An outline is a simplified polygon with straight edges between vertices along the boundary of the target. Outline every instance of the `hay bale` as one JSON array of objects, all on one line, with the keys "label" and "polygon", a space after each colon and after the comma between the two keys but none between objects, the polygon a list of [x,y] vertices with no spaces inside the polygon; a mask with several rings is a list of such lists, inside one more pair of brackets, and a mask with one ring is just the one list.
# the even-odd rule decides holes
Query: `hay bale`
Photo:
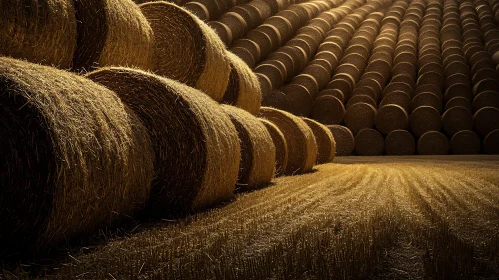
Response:
[{"label": "hay bale", "polygon": [[352,132],[355,136],[361,129],[370,128],[374,127],[375,119],[377,111],[376,108],[369,104],[365,103],[356,103],[348,108],[345,113],[344,120],[345,126],[347,126]]},{"label": "hay bale", "polygon": [[70,68],[76,46],[77,35],[76,31],[77,27],[73,2],[72,0],[47,0],[45,1],[33,0],[18,2],[5,2],[1,4],[0,15],[0,56],[7,56],[20,59],[25,59],[32,62],[68,69]]},{"label": "hay bale", "polygon": [[238,108],[226,105],[222,105],[222,109],[228,114],[237,131],[240,142],[241,152],[241,157],[240,166],[236,190],[240,189],[244,191],[252,190],[256,188],[270,183],[274,175],[276,156],[276,149],[270,134],[265,126],[257,118],[245,111]]},{"label": "hay bale", "polygon": [[332,132],[336,145],[336,156],[347,156],[351,155],[351,154],[354,149],[354,137],[351,131],[347,127],[339,125],[327,125],[328,129]]},{"label": "hay bale", "polygon": [[499,109],[494,107],[484,107],[474,113],[473,118],[473,126],[475,131],[479,133],[482,137],[486,137],[489,133],[499,128]]},{"label": "hay bale", "polygon": [[155,66],[155,51],[154,47],[155,39],[155,35],[148,22],[141,12],[137,5],[130,0],[102,0],[98,1],[92,0],[80,0],[74,2],[76,11],[77,29],[78,33],[77,46],[73,60],[73,68],[77,71],[90,71],[98,67],[113,66],[122,66],[135,67],[146,70],[154,70]]},{"label": "hay bale", "polygon": [[237,56],[227,51],[227,55],[230,60],[231,70],[227,88],[221,102],[224,103],[236,106],[249,112],[254,115],[258,113],[262,98],[262,93],[259,81],[254,72]]},{"label": "hay bale", "polygon": [[395,130],[407,129],[409,126],[409,116],[405,110],[401,107],[397,105],[393,104],[389,104],[379,108],[377,111],[375,119],[375,126],[377,130],[386,135]]},{"label": "hay bale", "polygon": [[152,136],[152,141],[156,159],[154,166],[156,177],[153,183],[150,204],[151,214],[165,215],[174,212],[189,212],[204,208],[213,204],[233,197],[233,192],[238,176],[240,157],[240,147],[236,129],[227,115],[218,104],[205,95],[194,89],[169,79],[137,70],[122,68],[105,68],[88,74],[87,77],[115,91],[119,96],[142,120]]},{"label": "hay bale", "polygon": [[9,58],[0,58],[0,129],[0,145],[2,149],[0,175],[1,182],[0,193],[0,242],[3,246],[0,250],[0,256],[23,253],[29,250],[43,253],[49,247],[90,232],[99,227],[109,226],[124,215],[131,215],[148,200],[153,173],[153,153],[148,133],[138,118],[123,104],[115,93],[86,79],[70,73]]},{"label": "hay bale", "polygon": [[[347,109],[353,105],[357,103],[366,103],[373,106],[373,107],[377,107],[376,101],[369,95],[365,94],[354,94],[348,101],[346,107]],[[362,90],[358,92],[362,93]]]},{"label": "hay bale", "polygon": [[456,133],[463,130],[472,130],[473,126],[473,117],[471,111],[463,107],[456,106],[458,107],[453,107],[445,111],[442,117],[442,126],[444,130],[448,135],[452,137]]},{"label": "hay bale", "polygon": [[310,128],[313,132],[317,145],[318,149],[317,156],[317,164],[327,163],[332,161],[336,152],[336,144],[333,136],[330,130],[324,125],[316,121],[312,120],[308,118],[301,118]]},{"label": "hay bale", "polygon": [[314,136],[312,130],[308,127],[306,123],[299,118],[291,114],[274,108],[262,107],[260,111],[260,117],[268,120],[277,126],[285,136],[288,147],[288,163],[284,173],[290,175],[303,173],[311,171],[316,162],[317,156],[317,144]]},{"label": "hay bale", "polygon": [[384,144],[385,146],[384,140],[382,136],[378,131],[374,129],[369,128],[367,129],[363,129],[359,131],[356,135],[354,139],[354,148],[358,155],[363,156],[377,156],[382,155],[384,148]]},{"label": "hay bale", "polygon": [[432,130],[439,131],[442,126],[442,122],[441,117],[439,113],[435,108],[428,106],[422,106],[415,109],[412,113],[410,117],[410,125],[412,133],[417,137],[421,136],[425,133]]},{"label": "hay bale", "polygon": [[271,137],[275,147],[275,176],[280,176],[285,172],[288,161],[288,147],[285,136],[279,128],[270,121],[263,119],[259,119],[265,126],[269,133]]},{"label": "hay bale", "polygon": [[291,108],[290,112],[298,116],[308,116],[312,109],[314,100],[307,88],[302,85],[298,84],[291,83],[281,88],[280,90],[285,93],[287,98],[290,102]]},{"label": "hay bale", "polygon": [[463,107],[467,109],[471,112],[472,112],[472,105],[468,99],[463,97],[458,96],[451,98],[445,105],[445,110],[447,110],[453,107],[457,107],[458,106]]},{"label": "hay bale", "polygon": [[345,113],[345,109],[342,101],[336,97],[331,95],[326,95],[319,96],[315,101],[311,113],[311,117],[321,123],[326,124],[342,124]]},{"label": "hay bale", "polygon": [[416,145],[415,140],[412,134],[406,130],[392,130],[388,135],[385,140],[385,151],[387,155],[413,155],[415,151],[415,147]]},{"label": "hay bale", "polygon": [[140,9],[149,22],[155,36],[157,66],[154,71],[160,75],[179,81],[204,92],[218,102],[222,99],[227,88],[231,69],[230,62],[227,57],[223,43],[213,30],[190,12],[173,4],[165,2],[155,2],[139,5]]},{"label": "hay bale", "polygon": [[418,141],[417,148],[418,154],[423,155],[448,155],[450,148],[450,144],[448,138],[442,133],[438,131],[427,131],[420,137]]},{"label": "hay bale", "polygon": [[485,137],[484,142],[484,152],[487,154],[499,154],[499,129],[497,130],[492,131]]},{"label": "hay bale", "polygon": [[499,93],[495,91],[483,91],[474,97],[472,105],[473,111],[475,112],[479,110],[484,107],[490,106],[491,107],[499,108]]},{"label": "hay bale", "polygon": [[450,140],[451,154],[479,154],[481,147],[481,142],[479,136],[474,132],[470,130],[463,130],[454,134]]}]

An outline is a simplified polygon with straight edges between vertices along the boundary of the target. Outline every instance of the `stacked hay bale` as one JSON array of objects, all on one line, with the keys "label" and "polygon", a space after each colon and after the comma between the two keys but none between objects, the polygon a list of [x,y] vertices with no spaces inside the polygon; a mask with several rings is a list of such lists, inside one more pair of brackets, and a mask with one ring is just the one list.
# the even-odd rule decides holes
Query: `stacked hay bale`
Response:
[{"label": "stacked hay bale", "polygon": [[[265,60],[261,63],[262,67],[255,67],[255,73],[262,76],[260,80],[263,91],[263,105],[281,108],[280,103],[271,103],[275,99],[270,95],[274,94],[272,91],[279,88],[286,83],[299,72],[303,70],[310,56],[315,54],[319,45],[324,39],[325,35],[338,20],[344,17],[351,12],[353,7],[360,5],[361,1],[350,1],[339,7],[331,9],[320,14],[316,19],[311,21],[297,31],[295,38],[303,38],[307,39],[308,45],[307,51],[297,51],[304,49],[295,45],[295,41],[288,41],[288,43],[273,53]],[[302,78],[322,81],[321,76],[329,78],[330,73],[326,71],[331,67],[327,61],[321,60],[321,63],[312,61],[302,73]],[[273,73],[269,67],[264,65],[271,65],[282,66],[277,70],[280,70],[278,77],[273,77]],[[325,21],[328,25],[325,27],[322,25]],[[282,78],[279,74],[283,73]]]},{"label": "stacked hay bale", "polygon": [[86,79],[70,73],[52,68],[8,58],[0,58],[0,102],[2,106],[0,113],[0,145],[2,149],[0,175],[0,214],[1,219],[0,238],[2,244],[11,244],[0,249],[1,257],[31,251],[44,254],[47,248],[91,232],[97,228],[109,226],[143,207],[149,196],[151,182],[153,178],[153,153],[149,136],[143,124],[131,110],[123,104],[115,93]]},{"label": "stacked hay bale", "polygon": [[[380,26],[380,22],[385,14],[378,12],[376,13],[371,13],[356,32],[351,39],[339,66],[335,69],[335,73],[329,83],[316,100],[314,105],[312,114],[315,118],[324,120],[331,119],[339,119],[343,112],[333,113],[339,117],[331,117],[323,114],[325,107],[331,102],[335,103],[340,102],[344,105],[349,101],[354,87],[364,72],[368,60],[371,54],[372,45],[378,33]],[[355,134],[361,129],[365,127],[372,128],[376,109],[371,104],[363,103],[358,103],[351,106],[344,114],[345,125]]]},{"label": "stacked hay bale", "polygon": [[243,190],[245,191],[252,190],[270,183],[274,175],[276,159],[276,149],[271,136],[264,124],[257,118],[244,110],[230,106],[222,105],[222,109],[228,114],[237,131],[240,142],[241,150],[241,157],[240,166],[236,190]]},{"label": "stacked hay bale", "polygon": [[[354,34],[359,25],[362,21],[369,13],[374,11],[380,4],[366,4],[361,7],[356,9],[336,24],[334,28],[330,30],[324,40],[317,49],[317,53],[312,61],[304,68],[302,72],[293,79],[291,83],[281,88],[279,91],[284,92],[292,105],[291,112],[300,115],[306,116],[310,115],[314,101],[318,94],[327,84],[330,80],[330,76],[341,60],[342,53],[346,47],[349,40]],[[351,10],[364,2],[353,2],[347,8]],[[316,118],[312,115],[316,119],[324,123],[322,120]]]},{"label": "stacked hay bale", "polygon": [[[492,50],[494,46],[493,42],[488,40],[486,35],[495,33],[486,33],[488,29],[488,23],[492,24],[487,17],[484,19],[479,19],[477,9],[482,13],[487,11],[484,6],[485,3],[481,2],[482,5],[475,6],[471,1],[463,1],[459,6],[460,17],[463,24],[463,31],[462,35],[463,49],[469,65],[471,68],[473,103],[473,128],[484,141],[483,145],[488,147],[496,145],[498,143],[486,143],[496,138],[487,136],[499,128],[499,108],[496,104],[497,96],[499,93],[499,78],[494,70],[496,66],[492,58],[491,53],[486,49]],[[483,38],[481,32],[485,32]]]},{"label": "stacked hay bale", "polygon": [[284,173],[288,175],[310,172],[313,168],[317,160],[317,144],[313,132],[303,120],[287,112],[272,108],[266,107],[262,107],[260,111],[260,117],[265,119],[271,122],[281,130],[285,137],[288,149],[288,161]]},{"label": "stacked hay bale", "polygon": [[[394,51],[392,68],[391,73],[392,78],[387,86],[383,89],[379,106],[375,121],[376,128],[385,135],[389,135],[393,130],[405,130],[409,128],[409,121],[410,105],[411,99],[414,93],[417,75],[418,35],[419,29],[424,13],[426,5],[426,1],[415,1],[410,3],[401,22],[396,46]],[[387,20],[397,22],[398,17],[393,17]],[[408,146],[406,150],[411,150]]]},{"label": "stacked hay bale", "polygon": [[324,125],[314,120],[307,118],[301,118],[309,127],[312,131],[314,135],[317,145],[318,150],[317,151],[317,163],[320,164],[332,162],[336,152],[336,144],[333,136],[330,130]]},{"label": "stacked hay bale", "polygon": [[88,74],[87,77],[116,92],[121,99],[139,116],[150,133],[155,155],[154,169],[156,175],[152,187],[151,199],[149,203],[151,215],[165,215],[195,211],[225,200],[232,198],[239,171],[240,155],[240,147],[236,129],[227,115],[218,104],[207,96],[194,89],[169,79],[137,70],[122,68],[105,68]]},{"label": "stacked hay bale", "polygon": [[[331,8],[336,2],[311,1],[311,2],[302,3],[289,6],[288,8],[265,20],[263,24],[250,31],[246,34],[245,38],[234,41],[230,50],[248,64],[252,68],[258,63],[267,57],[271,53],[276,50],[292,38],[298,29],[311,19],[321,12]],[[308,44],[302,39],[296,41],[297,45]]]},{"label": "stacked hay bale", "polygon": [[225,53],[224,45],[212,29],[190,12],[173,4],[165,2],[151,2],[139,6],[144,16],[148,19],[155,36],[156,54],[157,65],[154,71],[159,75],[179,81],[204,92],[218,102],[222,99],[227,88],[231,70],[230,63]]},{"label": "stacked hay bale", "polygon": [[[245,4],[235,6],[215,21],[208,22],[208,25],[213,28],[227,47],[231,47],[233,41],[243,38],[247,32],[255,28],[264,22],[269,17],[277,13],[275,9],[275,1],[254,0]],[[279,7],[279,11],[286,8],[294,1],[278,1]],[[293,15],[297,15],[291,11],[287,11],[283,14],[290,13]]]},{"label": "stacked hay bale", "polygon": [[[410,119],[410,124],[412,132],[418,139],[418,154],[446,154],[449,150],[447,137],[440,132],[442,125],[442,119],[441,114],[443,98],[442,94],[445,84],[445,80],[441,54],[440,30],[442,26],[441,20],[443,7],[441,1],[429,1],[426,9],[426,13],[422,22],[419,34],[419,50],[418,65],[419,67],[416,92],[412,100],[412,111]],[[436,144],[432,146],[431,142],[434,140],[438,143],[443,138],[447,139],[447,144],[440,146]],[[427,146],[431,146],[435,150],[428,150]],[[438,146],[442,150],[437,150]],[[430,131],[433,133],[425,134]],[[452,111],[449,115],[453,115]]]},{"label": "stacked hay bale", "polygon": [[123,66],[134,67],[145,70],[153,70],[155,66],[154,39],[153,31],[135,3],[130,0],[104,0],[100,1],[88,0],[80,0],[78,1],[73,1],[75,6],[78,36],[77,39],[77,45],[72,63],[75,71],[89,71],[98,67],[113,66]]},{"label": "stacked hay bale", "polygon": [[275,176],[281,176],[285,171],[287,166],[288,160],[288,147],[285,136],[281,130],[275,125],[270,121],[263,119],[259,120],[264,124],[268,131],[271,137],[274,144],[276,150],[275,171]]},{"label": "stacked hay bale", "polygon": [[[337,120],[342,118],[344,113],[343,102],[345,100],[343,90],[356,82],[362,73],[365,67],[365,62],[370,54],[372,41],[377,34],[379,26],[379,22],[384,14],[375,12],[380,6],[384,6],[387,2],[381,2],[377,5],[367,4],[356,10],[336,26],[329,34],[330,34],[322,44],[316,57],[331,56],[335,57],[335,60],[329,60],[334,67],[327,68],[327,75],[322,76],[316,75],[318,80],[317,87],[309,87],[310,102],[304,105],[299,112],[301,114],[310,115],[315,119],[328,124],[339,123]],[[331,112],[328,108],[338,108],[340,110]],[[335,73],[332,79],[326,79],[332,75],[333,69]],[[342,59],[343,51],[343,47],[346,47],[345,54]]]},{"label": "stacked hay bale", "polygon": [[499,32],[498,23],[494,19],[494,13],[491,7],[487,1],[479,0],[475,0],[473,3],[478,16],[481,31],[483,35],[483,42],[493,61],[496,65],[499,64],[499,41],[497,40],[499,37]]},{"label": "stacked hay bale", "polygon": [[25,59],[32,62],[68,69],[71,67],[73,57],[76,46],[77,34],[77,25],[75,15],[73,0],[52,0],[44,1],[32,0],[30,1],[23,1],[23,4],[12,2],[1,4],[0,15],[0,56],[7,56],[20,59]]},{"label": "stacked hay bale", "polygon": [[[209,21],[216,20],[224,13],[232,7],[238,5],[248,2],[248,0],[196,0],[192,1],[187,1],[183,5],[186,9],[190,11],[200,19],[207,22]],[[277,2],[274,0],[268,0],[269,4],[273,4],[277,5]]]}]

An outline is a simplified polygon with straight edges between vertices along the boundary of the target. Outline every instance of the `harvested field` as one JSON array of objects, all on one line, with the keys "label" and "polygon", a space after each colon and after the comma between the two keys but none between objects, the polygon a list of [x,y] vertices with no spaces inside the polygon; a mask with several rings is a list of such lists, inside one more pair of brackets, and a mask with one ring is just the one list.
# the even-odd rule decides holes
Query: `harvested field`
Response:
[{"label": "harvested field", "polygon": [[52,271],[50,279],[113,279],[265,279],[470,279],[477,276],[483,279],[497,279],[499,272],[499,156],[413,156],[409,157],[336,157],[333,164],[318,165],[315,173],[275,179],[275,186],[249,193],[240,194],[233,203],[208,212],[174,221],[164,221],[121,240],[112,240],[108,244],[91,249],[89,253],[74,254],[67,258],[67,263]]}]

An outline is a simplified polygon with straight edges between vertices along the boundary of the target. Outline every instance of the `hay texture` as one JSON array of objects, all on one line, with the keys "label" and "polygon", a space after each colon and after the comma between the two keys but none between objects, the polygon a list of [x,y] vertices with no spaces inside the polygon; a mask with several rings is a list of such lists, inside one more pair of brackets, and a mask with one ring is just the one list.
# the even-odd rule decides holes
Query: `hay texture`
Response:
[{"label": "hay texture", "polygon": [[73,0],[48,0],[44,1],[32,0],[27,1],[4,1],[0,2],[0,56],[9,56],[14,58],[25,59],[31,62],[56,66],[62,68],[69,69],[71,64],[76,45],[76,21],[74,9]]},{"label": "hay texture", "polygon": [[264,119],[259,119],[268,131],[271,137],[274,144],[276,150],[275,167],[275,176],[279,176],[285,172],[288,161],[288,148],[285,136],[278,127],[269,121]]},{"label": "hay texture", "polygon": [[384,140],[382,135],[376,129],[366,128],[368,129],[363,129],[358,132],[355,136],[354,141],[354,148],[358,155],[363,156],[377,156],[382,155],[384,148]]},{"label": "hay texture", "polygon": [[334,157],[336,153],[336,144],[333,136],[330,130],[324,125],[316,121],[306,118],[301,118],[310,128],[312,130],[315,137],[318,149],[317,159],[317,163],[320,164],[325,163],[332,162]]},{"label": "hay texture", "polygon": [[442,126],[445,132],[451,137],[456,133],[463,130],[472,130],[473,126],[473,117],[471,113],[468,109],[464,107],[457,106],[449,109],[445,111],[445,112],[442,116]]},{"label": "hay texture", "polygon": [[266,107],[262,107],[260,111],[260,117],[266,119],[276,125],[282,132],[285,136],[288,148],[288,162],[286,167],[285,174],[298,174],[308,172],[312,170],[317,160],[317,144],[313,132],[303,120],[287,112],[272,108]]},{"label": "hay texture", "polygon": [[233,197],[233,192],[238,176],[240,157],[240,147],[236,129],[227,115],[218,104],[207,96],[194,89],[172,80],[137,70],[122,68],[105,68],[88,74],[87,77],[115,91],[122,100],[140,117],[150,133],[155,153],[154,167],[156,176],[152,186],[151,201],[151,210],[153,214],[163,215],[172,212],[189,212],[204,208],[213,204]]},{"label": "hay texture", "polygon": [[271,136],[264,124],[261,123],[258,118],[241,109],[226,105],[222,105],[223,110],[228,114],[236,129],[240,140],[241,154],[240,168],[237,185],[237,189],[246,190],[251,190],[270,183],[274,175],[276,156],[276,149]]},{"label": "hay texture", "polygon": [[479,154],[481,147],[481,142],[479,137],[474,131],[468,130],[463,130],[454,134],[450,140],[451,154],[457,154],[455,155],[466,154]]},{"label": "hay texture", "polygon": [[428,131],[422,135],[419,139],[417,144],[417,148],[418,154],[423,155],[446,155],[449,153],[450,147],[449,139],[442,133],[438,131]]},{"label": "hay texture", "polygon": [[484,107],[474,113],[473,118],[473,124],[474,130],[478,133],[483,137],[485,137],[491,132],[495,130],[499,129],[499,109],[494,107]]},{"label": "hay texture", "polygon": [[73,1],[75,5],[78,35],[77,40],[77,46],[73,60],[73,68],[77,71],[90,71],[98,67],[113,66],[121,66],[134,67],[146,70],[153,70],[155,61],[154,50],[154,35],[150,25],[135,3],[130,0],[79,0]]},{"label": "hay texture", "polygon": [[155,2],[139,5],[140,9],[149,22],[155,35],[156,55],[157,64],[155,70],[157,74],[179,81],[204,92],[218,102],[222,99],[226,91],[231,70],[230,62],[225,54],[225,48],[223,43],[213,30],[190,12],[174,4],[163,2]]},{"label": "hay texture", "polygon": [[351,131],[347,127],[339,125],[327,125],[328,129],[332,132],[335,142],[336,146],[336,156],[347,156],[351,155],[351,154],[354,149],[354,137]]},{"label": "hay texture", "polygon": [[135,114],[128,109],[113,92],[88,80],[70,73],[9,58],[0,58],[0,135],[0,146],[2,150],[0,157],[0,223],[0,243],[3,244],[0,255],[13,253],[27,249],[42,252],[48,247],[108,225],[123,215],[130,215],[147,201],[153,176],[153,152],[147,131]]},{"label": "hay texture", "polygon": [[389,133],[385,140],[385,151],[387,155],[413,155],[415,151],[416,145],[415,140],[413,136],[409,131],[405,130],[394,130]]},{"label": "hay texture", "polygon": [[237,56],[227,51],[227,55],[230,60],[231,70],[229,78],[229,82],[225,93],[222,99],[223,103],[236,106],[249,112],[254,115],[256,115],[260,108],[262,97],[262,93],[258,78],[250,68]]}]

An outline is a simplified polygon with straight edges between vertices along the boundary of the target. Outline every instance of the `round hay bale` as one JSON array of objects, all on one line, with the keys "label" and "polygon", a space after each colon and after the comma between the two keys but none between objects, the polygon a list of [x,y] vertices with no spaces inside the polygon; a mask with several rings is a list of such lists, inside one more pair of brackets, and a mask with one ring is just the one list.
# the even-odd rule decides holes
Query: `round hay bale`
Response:
[{"label": "round hay bale", "polygon": [[332,132],[336,145],[336,156],[347,156],[351,155],[351,154],[354,149],[354,137],[351,131],[347,127],[339,125],[327,125],[328,129]]},{"label": "round hay bale", "polygon": [[380,107],[377,111],[375,119],[375,125],[378,131],[386,135],[395,130],[407,129],[409,125],[409,116],[403,108],[398,105],[391,104]]},{"label": "round hay bale", "polygon": [[363,156],[377,156],[382,155],[384,148],[384,140],[381,134],[377,130],[373,129],[361,129],[357,134],[354,139],[354,148],[358,155]]},{"label": "round hay bale", "polygon": [[319,96],[315,101],[311,113],[311,117],[321,123],[326,124],[342,124],[345,113],[345,108],[342,101],[336,97],[331,95],[326,95]]},{"label": "round hay bale", "polygon": [[418,154],[423,155],[445,155],[449,154],[450,144],[448,138],[442,133],[438,131],[427,131],[420,137],[417,144],[417,148]]},{"label": "round hay bale", "polygon": [[487,154],[499,154],[499,129],[497,130],[492,131],[485,137],[484,142],[484,152]]},{"label": "round hay bale", "polygon": [[77,39],[77,47],[74,54],[73,63],[73,68],[77,71],[90,71],[98,67],[113,66],[123,66],[134,67],[146,70],[155,70],[155,59],[158,54],[155,53],[155,43],[156,35],[137,5],[130,0],[102,0],[98,1],[92,0],[81,0],[79,1],[73,1],[75,5],[78,36]]},{"label": "round hay bale", "polygon": [[398,105],[403,108],[406,112],[410,113],[411,109],[411,99],[409,95],[404,92],[400,91],[392,91],[384,96],[382,100],[379,105],[382,107],[386,105],[393,104]]},{"label": "round hay bale", "polygon": [[20,2],[2,3],[0,11],[0,56],[6,56],[21,59],[25,59],[31,62],[54,66],[66,69],[71,67],[73,56],[76,48],[77,32],[77,26],[74,7],[72,0],[49,0],[45,1],[33,0]]},{"label": "round hay bale", "polygon": [[248,49],[241,47],[234,47],[229,50],[240,58],[251,68],[253,68],[256,64],[255,55],[251,53]]},{"label": "round hay bale", "polygon": [[262,100],[262,106],[271,107],[289,112],[292,110],[291,104],[287,97],[283,92],[279,91],[272,91],[272,92],[264,96]]},{"label": "round hay bale", "polygon": [[155,72],[160,75],[179,81],[204,92],[218,102],[222,99],[227,88],[231,69],[229,60],[226,55],[224,44],[212,29],[190,12],[173,4],[165,2],[154,2],[140,5],[141,11],[149,21],[155,37],[157,66]]},{"label": "round hay bale", "polygon": [[355,136],[360,130],[367,128],[371,128],[375,126],[374,125],[376,115],[376,111],[377,111],[375,107],[369,104],[365,103],[356,103],[348,108],[345,113],[344,120],[345,126],[349,128]]},{"label": "round hay bale", "polygon": [[287,112],[272,108],[262,107],[260,111],[260,117],[268,120],[277,126],[285,136],[288,147],[288,163],[284,173],[288,175],[308,172],[312,170],[317,160],[317,144],[314,136],[312,130],[308,127],[306,123],[299,118]]},{"label": "round hay bale", "polygon": [[285,93],[287,98],[290,102],[291,108],[290,112],[298,116],[308,116],[312,109],[314,101],[307,88],[301,85],[297,84],[289,84],[279,89]]},{"label": "round hay bale", "polygon": [[239,137],[241,150],[241,158],[238,179],[236,188],[245,191],[252,190],[256,188],[270,183],[274,175],[276,158],[276,149],[271,136],[264,124],[257,118],[245,111],[228,105],[222,105],[222,109],[228,114],[237,131]]},{"label": "round hay bale", "polygon": [[432,130],[436,131],[440,130],[442,126],[442,122],[441,117],[439,113],[435,108],[428,106],[422,106],[415,109],[412,113],[410,117],[410,125],[412,133],[417,137],[421,136],[425,133]]},{"label": "round hay bale", "polygon": [[263,119],[259,119],[265,126],[269,133],[271,137],[275,147],[275,176],[281,175],[285,172],[288,161],[288,148],[285,136],[279,128],[270,121]]},{"label": "round hay bale", "polygon": [[473,126],[473,117],[471,111],[470,111],[464,107],[452,107],[444,112],[442,116],[442,125],[444,130],[448,135],[452,137],[456,133],[463,130],[472,130]]},{"label": "round hay bale", "polygon": [[377,106],[376,102],[370,95],[362,94],[354,94],[349,100],[347,103],[346,107],[347,109],[353,105],[357,103],[366,103],[374,107],[375,109]]},{"label": "round hay bale", "polygon": [[413,155],[415,151],[415,147],[416,145],[415,140],[412,134],[406,130],[392,130],[388,135],[385,140],[385,151],[387,155]]},{"label": "round hay bale", "polygon": [[457,154],[455,155],[464,154],[479,154],[481,147],[481,142],[479,136],[474,132],[470,130],[463,130],[454,134],[450,140],[451,154]]},{"label": "round hay bale", "polygon": [[458,106],[463,107],[472,112],[472,106],[470,102],[467,98],[461,97],[458,96],[451,99],[445,104],[445,110],[447,110],[453,107],[457,107]]},{"label": "round hay bale", "polygon": [[226,53],[229,58],[231,63],[231,71],[228,84],[227,89],[222,99],[222,102],[228,104],[236,106],[249,112],[254,115],[258,114],[262,98],[262,93],[258,78],[250,68],[237,56],[229,52]]},{"label": "round hay bale", "polygon": [[325,163],[332,162],[336,151],[336,144],[333,136],[330,130],[324,125],[316,121],[306,118],[301,118],[310,128],[313,132],[317,145],[317,163],[320,164]]},{"label": "round hay bale", "polygon": [[473,111],[475,112],[479,110],[484,107],[490,106],[491,107],[499,108],[499,93],[495,91],[483,91],[474,97],[472,105]]},{"label": "round hay bale", "polygon": [[473,118],[473,126],[476,132],[480,134],[483,137],[487,136],[491,132],[494,130],[499,129],[499,109],[494,107],[484,107],[474,113]]},{"label": "round hay bale", "polygon": [[143,207],[149,196],[151,182],[153,178],[153,153],[149,136],[143,124],[131,110],[123,104],[115,93],[82,77],[63,71],[10,58],[0,58],[0,98],[2,106],[0,113],[0,144],[2,148],[0,175],[1,180],[0,195],[0,242],[4,245],[0,250],[0,257],[33,251],[44,254],[45,249],[88,233],[100,227],[112,226],[114,222],[134,213],[138,208]]},{"label": "round hay bale", "polygon": [[240,158],[240,147],[236,129],[227,115],[218,104],[207,96],[192,88],[172,80],[137,70],[122,68],[105,68],[88,74],[87,77],[115,91],[121,99],[141,118],[151,135],[155,156],[154,166],[156,177],[152,186],[151,198],[149,203],[151,214],[164,215],[168,211],[184,213],[199,210],[221,201],[232,198],[238,175]]},{"label": "round hay bale", "polygon": [[470,85],[469,84],[469,78],[468,81],[464,81],[462,84],[461,82],[453,84],[449,86],[448,86],[444,93],[444,98],[447,102],[451,99],[455,97],[462,97],[467,99],[468,100],[472,100],[473,96],[473,93]]},{"label": "round hay bale", "polygon": [[418,107],[425,106],[429,106],[434,108],[441,113],[442,109],[442,101],[440,97],[435,94],[430,92],[423,92],[418,94],[412,99],[411,103],[411,107],[412,109],[416,109]]}]

